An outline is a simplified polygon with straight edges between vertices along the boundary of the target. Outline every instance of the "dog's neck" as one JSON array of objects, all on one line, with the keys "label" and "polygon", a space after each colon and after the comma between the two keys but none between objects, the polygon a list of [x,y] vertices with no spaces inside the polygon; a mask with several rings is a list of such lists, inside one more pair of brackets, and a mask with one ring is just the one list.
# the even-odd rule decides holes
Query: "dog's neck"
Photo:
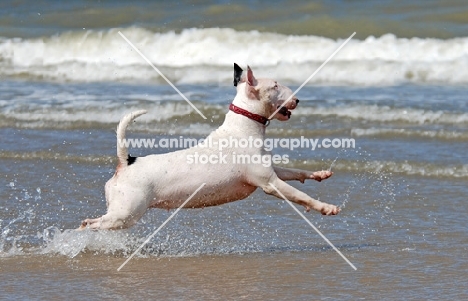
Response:
[{"label": "dog's neck", "polygon": [[[266,127],[264,124],[247,116],[249,114],[239,114],[230,110],[227,114],[224,122],[219,129],[221,131],[230,135],[239,136],[251,136],[254,138],[264,139]],[[241,109],[253,114],[260,116],[265,116],[264,108],[260,101],[248,99],[247,95],[243,91],[245,88],[245,83],[237,87],[238,92],[232,102],[232,104]]]},{"label": "dog's neck", "polygon": [[225,119],[223,123],[217,131],[226,132],[234,136],[250,136],[253,138],[257,138],[264,139],[265,134],[266,126],[258,122],[240,114],[238,114],[230,110],[226,115]]},{"label": "dog's neck", "polygon": [[230,111],[234,111],[233,112],[244,116],[248,118],[258,122],[264,125],[264,126],[268,126],[270,121],[268,118],[261,115],[250,112],[247,110],[241,108],[231,103],[231,104],[229,107]]}]

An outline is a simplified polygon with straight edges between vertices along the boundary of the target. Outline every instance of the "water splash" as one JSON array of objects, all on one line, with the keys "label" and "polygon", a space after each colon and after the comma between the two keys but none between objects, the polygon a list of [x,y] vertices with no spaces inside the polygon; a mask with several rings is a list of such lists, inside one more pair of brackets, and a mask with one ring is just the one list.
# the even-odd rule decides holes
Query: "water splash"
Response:
[{"label": "water splash", "polygon": [[44,245],[40,253],[45,254],[54,253],[64,255],[68,257],[73,258],[82,252],[90,251],[107,254],[126,253],[130,248],[131,250],[132,239],[128,237],[128,231],[94,231],[86,230],[82,231],[70,230],[70,229],[62,231],[53,225],[52,227],[45,228],[41,237],[44,241]]},{"label": "water splash", "polygon": [[9,221],[5,227],[2,227],[2,231],[0,237],[0,255],[15,254],[21,253],[23,248],[20,243],[28,237],[24,233],[27,224],[31,224],[35,216],[35,211],[31,208],[21,212],[19,216]]},{"label": "water splash", "polygon": [[337,160],[338,159],[338,155],[332,162],[328,170],[330,173],[331,171],[333,166]]}]

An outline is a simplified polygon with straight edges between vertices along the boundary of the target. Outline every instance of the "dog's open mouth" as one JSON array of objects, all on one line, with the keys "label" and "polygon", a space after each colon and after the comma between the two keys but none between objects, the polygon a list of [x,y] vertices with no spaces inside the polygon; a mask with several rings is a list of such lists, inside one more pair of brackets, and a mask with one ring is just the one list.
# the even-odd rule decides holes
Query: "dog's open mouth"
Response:
[{"label": "dog's open mouth", "polygon": [[[290,111],[285,107],[284,106],[277,112],[283,115],[284,116],[288,117],[288,120],[291,116],[291,111]],[[281,106],[276,107],[278,108]]]}]

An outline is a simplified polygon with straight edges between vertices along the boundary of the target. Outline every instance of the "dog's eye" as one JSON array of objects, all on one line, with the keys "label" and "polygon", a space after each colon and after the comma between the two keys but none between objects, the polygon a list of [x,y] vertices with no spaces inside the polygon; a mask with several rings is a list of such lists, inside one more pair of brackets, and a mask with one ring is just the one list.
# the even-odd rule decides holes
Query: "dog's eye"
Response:
[{"label": "dog's eye", "polygon": [[274,87],[274,89],[278,89],[278,85],[277,82],[275,82]]}]

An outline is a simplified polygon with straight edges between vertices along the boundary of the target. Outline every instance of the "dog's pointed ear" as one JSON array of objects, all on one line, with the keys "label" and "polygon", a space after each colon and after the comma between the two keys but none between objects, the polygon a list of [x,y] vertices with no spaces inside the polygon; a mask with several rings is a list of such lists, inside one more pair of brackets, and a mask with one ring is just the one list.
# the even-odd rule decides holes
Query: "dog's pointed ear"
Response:
[{"label": "dog's pointed ear", "polygon": [[247,75],[242,78],[247,84],[245,88],[246,88],[246,94],[249,99],[255,99],[260,100],[259,91],[256,87],[258,83],[256,79],[253,74],[253,72],[248,65]]},{"label": "dog's pointed ear", "polygon": [[253,86],[257,86],[257,81],[253,74],[253,72],[249,66],[247,66],[248,69],[247,74],[247,78],[246,80],[249,85]]},{"label": "dog's pointed ear", "polygon": [[243,70],[240,66],[235,63],[234,64],[234,81],[233,79],[234,86],[237,86],[239,82],[242,82],[241,77],[242,79]]}]

